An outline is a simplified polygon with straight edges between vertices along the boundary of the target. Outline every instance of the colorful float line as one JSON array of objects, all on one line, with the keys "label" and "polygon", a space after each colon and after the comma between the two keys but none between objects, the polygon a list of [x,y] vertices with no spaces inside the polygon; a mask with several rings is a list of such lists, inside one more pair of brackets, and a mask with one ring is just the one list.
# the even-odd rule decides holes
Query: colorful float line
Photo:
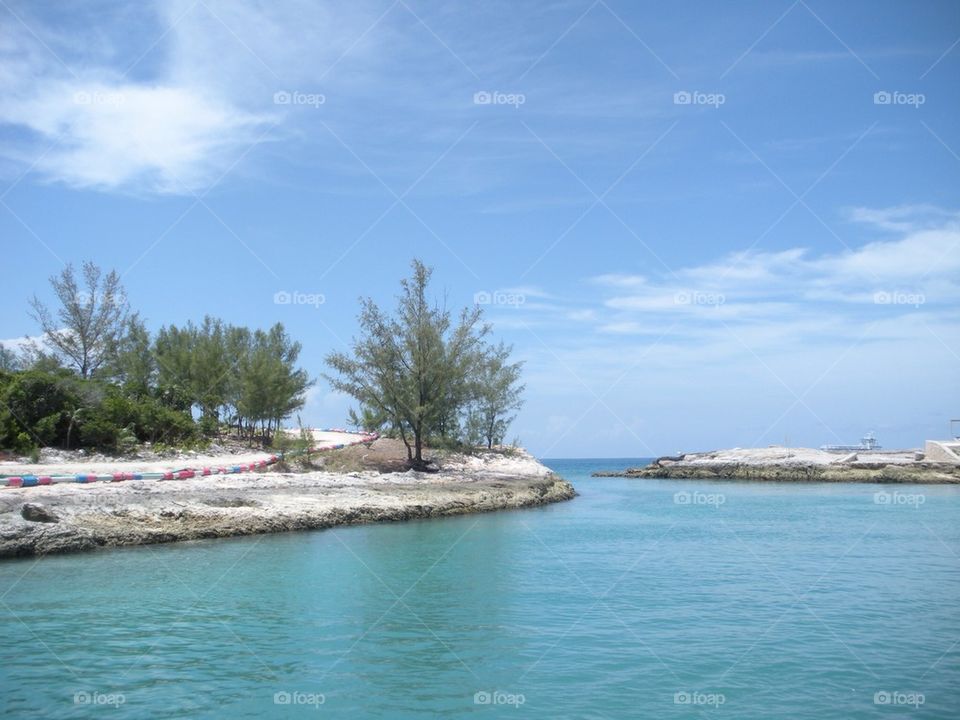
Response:
[{"label": "colorful float line", "polygon": [[338,428],[317,431],[358,434],[359,438],[353,442],[322,445],[303,450],[296,450],[285,453],[280,452],[259,460],[247,463],[214,467],[188,468],[168,471],[132,472],[119,472],[107,474],[82,473],[69,475],[57,475],[47,476],[25,475],[0,478],[0,485],[13,488],[41,486],[65,483],[89,484],[99,482],[116,482],[146,480],[170,481],[217,475],[235,474],[260,470],[288,458],[309,453],[340,449],[374,441],[379,437],[379,433],[351,433],[347,430]]}]

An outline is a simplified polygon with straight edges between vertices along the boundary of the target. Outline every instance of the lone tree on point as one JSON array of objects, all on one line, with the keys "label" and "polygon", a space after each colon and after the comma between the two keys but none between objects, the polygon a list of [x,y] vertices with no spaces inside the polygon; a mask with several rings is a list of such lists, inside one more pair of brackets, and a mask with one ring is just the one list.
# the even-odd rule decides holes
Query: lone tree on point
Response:
[{"label": "lone tree on point", "polygon": [[[352,354],[333,352],[325,360],[335,374],[324,376],[333,388],[359,400],[362,417],[387,425],[404,443],[411,466],[420,470],[426,466],[423,456],[424,441],[439,435],[449,440],[461,424],[451,420],[467,416],[475,401],[480,400],[487,365],[492,357],[498,357],[502,366],[509,349],[502,345],[492,353],[484,341],[491,327],[482,322],[482,309],[476,306],[462,310],[455,324],[448,309],[429,303],[426,294],[432,271],[418,260],[413,260],[411,277],[402,281],[396,312],[391,317],[369,298],[363,299],[360,317],[361,337],[354,340]],[[518,407],[520,389],[515,386],[517,372],[507,381],[500,375],[498,386],[509,395],[509,400],[495,404],[500,411]]]},{"label": "lone tree on point", "polygon": [[74,367],[83,378],[88,378],[107,361],[110,351],[123,336],[129,308],[119,275],[113,270],[104,277],[101,268],[88,260],[82,265],[83,287],[79,285],[72,265],[67,265],[59,275],[49,279],[60,305],[55,316],[35,295],[30,301],[31,317],[39,323],[47,342],[55,353]]}]

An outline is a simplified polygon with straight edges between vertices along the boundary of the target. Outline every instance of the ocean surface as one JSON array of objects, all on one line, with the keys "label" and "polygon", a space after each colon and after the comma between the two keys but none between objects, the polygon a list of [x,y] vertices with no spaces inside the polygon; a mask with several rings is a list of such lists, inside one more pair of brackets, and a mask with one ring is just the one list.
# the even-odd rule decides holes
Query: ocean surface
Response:
[{"label": "ocean surface", "polygon": [[554,718],[960,718],[960,488],[929,486],[814,485],[594,479],[591,470],[641,464],[641,459],[545,461],[577,486],[579,498],[549,507],[446,519],[123,549],[95,553],[0,562],[0,712],[7,717],[453,718],[457,717]]}]

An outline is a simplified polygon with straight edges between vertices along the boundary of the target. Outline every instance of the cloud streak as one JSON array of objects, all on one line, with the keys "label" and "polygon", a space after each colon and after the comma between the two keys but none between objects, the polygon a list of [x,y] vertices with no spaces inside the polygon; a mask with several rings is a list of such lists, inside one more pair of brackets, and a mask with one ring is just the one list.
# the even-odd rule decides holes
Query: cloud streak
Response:
[{"label": "cloud streak", "polygon": [[0,107],[0,124],[21,132],[14,160],[39,172],[46,179],[76,188],[186,195],[205,189],[271,128],[295,116],[291,109],[275,105],[274,93],[284,90],[310,91],[308,80],[349,52],[352,59],[362,58],[368,48],[356,40],[370,15],[356,6],[323,7],[297,2],[278,8],[211,1],[159,3],[137,14],[136,23],[116,8],[95,17],[85,32],[98,40],[85,45],[55,30],[54,19],[20,9],[6,11],[10,20],[0,31],[0,88],[5,100]]},{"label": "cloud streak", "polygon": [[815,255],[805,247],[776,252],[753,251],[732,253],[714,262],[678,269],[671,277],[617,274],[597,276],[590,281],[605,292],[604,306],[614,315],[599,328],[604,333],[650,333],[657,325],[649,322],[651,316],[678,317],[688,333],[696,333],[704,323],[765,323],[781,326],[822,316],[829,303],[829,315],[856,324],[863,321],[865,312],[902,312],[923,305],[931,314],[948,314],[960,298],[960,225],[951,213],[934,208],[923,218],[917,218],[918,207],[907,212],[903,209],[857,211],[854,216],[884,231],[901,230],[897,239],[873,241],[853,250]]}]

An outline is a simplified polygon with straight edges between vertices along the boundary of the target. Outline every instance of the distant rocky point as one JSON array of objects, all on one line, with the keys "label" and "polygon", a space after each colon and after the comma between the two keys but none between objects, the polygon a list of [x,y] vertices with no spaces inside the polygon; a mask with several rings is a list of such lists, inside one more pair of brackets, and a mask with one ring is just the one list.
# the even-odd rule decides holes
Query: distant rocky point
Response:
[{"label": "distant rocky point", "polygon": [[960,483],[960,455],[955,462],[950,456],[954,451],[949,447],[944,448],[950,454],[904,450],[853,452],[843,455],[816,449],[773,446],[766,448],[720,450],[661,457],[644,467],[627,468],[621,471],[605,471],[593,473],[597,477],[660,478],[762,481],[779,482],[852,482],[875,483]]}]

